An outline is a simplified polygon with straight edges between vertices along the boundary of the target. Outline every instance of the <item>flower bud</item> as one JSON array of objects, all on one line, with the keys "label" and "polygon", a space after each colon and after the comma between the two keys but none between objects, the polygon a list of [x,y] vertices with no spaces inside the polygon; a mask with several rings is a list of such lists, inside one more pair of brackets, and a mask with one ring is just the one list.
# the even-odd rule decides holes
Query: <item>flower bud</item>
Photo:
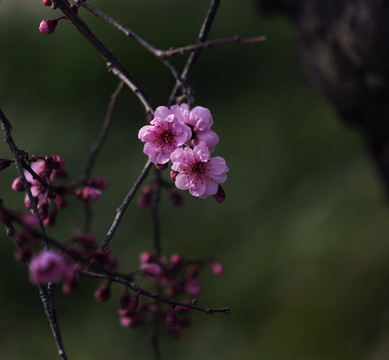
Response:
[{"label": "flower bud", "polygon": [[177,318],[173,311],[170,311],[167,315],[165,319],[165,325],[168,327],[172,327],[176,325],[177,325]]},{"label": "flower bud", "polygon": [[93,202],[98,199],[101,195],[102,194],[101,190],[91,187],[87,186],[81,189],[77,189],[75,193],[78,198],[83,201],[87,203],[89,203]]},{"label": "flower bud", "polygon": [[67,206],[68,205],[66,200],[63,196],[59,195],[57,195],[55,199],[56,204],[59,209],[65,209]]},{"label": "flower bud", "polygon": [[31,253],[29,249],[25,247],[23,247],[18,249],[17,249],[14,254],[14,257],[16,261],[21,262],[29,262],[31,258]]},{"label": "flower bud", "polygon": [[130,300],[130,295],[128,291],[128,289],[125,289],[121,296],[119,300],[119,309],[126,309],[128,307]]},{"label": "flower bud", "polygon": [[215,276],[222,276],[224,273],[224,267],[221,263],[217,262],[212,262],[210,265],[212,271]]},{"label": "flower bud", "polygon": [[110,298],[111,292],[110,284],[109,283],[105,283],[95,290],[94,295],[95,299],[99,302],[103,302],[108,300]]},{"label": "flower bud", "polygon": [[0,171],[6,168],[10,165],[12,161],[6,158],[0,158]]},{"label": "flower bud", "polygon": [[225,192],[221,185],[219,183],[218,187],[218,191],[217,189],[216,195],[215,193],[214,196],[213,196],[215,200],[219,203],[223,202],[224,201],[226,196],[225,193]]},{"label": "flower bud", "polygon": [[47,6],[51,6],[52,4],[51,0],[43,0],[43,5]]},{"label": "flower bud", "polygon": [[93,179],[89,179],[87,182],[87,186],[88,185],[95,188],[102,190],[106,188],[107,188],[108,184],[108,180],[104,177],[97,177]]},{"label": "flower bud", "polygon": [[154,164],[156,168],[160,171],[166,170],[165,169],[168,167],[168,163],[162,164],[156,163]]},{"label": "flower bud", "polygon": [[173,170],[170,171],[170,176],[173,181],[175,181],[176,178],[178,174],[179,173]]},{"label": "flower bud", "polygon": [[18,178],[16,178],[13,182],[11,186],[11,188],[15,191],[22,191],[24,190],[24,186],[22,181]]},{"label": "flower bud", "polygon": [[59,22],[55,19],[46,19],[42,20],[39,26],[39,31],[42,33],[47,35],[53,33],[58,23]]},{"label": "flower bud", "polygon": [[185,289],[187,293],[193,296],[197,296],[200,295],[201,291],[201,286],[198,281],[192,278],[190,280],[189,278],[185,284]]},{"label": "flower bud", "polygon": [[155,280],[159,279],[162,273],[162,271],[161,267],[157,264],[150,263],[148,264],[142,264],[141,267],[142,273],[149,278],[153,280]]},{"label": "flower bud", "polygon": [[171,203],[175,206],[179,207],[183,205],[183,202],[184,200],[181,194],[178,192],[174,190],[173,190],[169,192],[169,196]]}]

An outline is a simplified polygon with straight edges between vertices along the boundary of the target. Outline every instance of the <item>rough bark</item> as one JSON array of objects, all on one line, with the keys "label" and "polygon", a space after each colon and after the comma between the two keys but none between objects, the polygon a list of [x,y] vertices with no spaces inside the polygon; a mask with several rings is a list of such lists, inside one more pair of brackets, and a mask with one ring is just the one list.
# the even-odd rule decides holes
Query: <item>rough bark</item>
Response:
[{"label": "rough bark", "polygon": [[259,0],[258,2],[265,13],[280,11],[288,15],[295,24],[297,29],[303,63],[310,81],[335,107],[345,123],[358,127],[365,138],[369,151],[377,166],[384,181],[387,193],[389,194],[389,35],[389,2],[384,0]]}]

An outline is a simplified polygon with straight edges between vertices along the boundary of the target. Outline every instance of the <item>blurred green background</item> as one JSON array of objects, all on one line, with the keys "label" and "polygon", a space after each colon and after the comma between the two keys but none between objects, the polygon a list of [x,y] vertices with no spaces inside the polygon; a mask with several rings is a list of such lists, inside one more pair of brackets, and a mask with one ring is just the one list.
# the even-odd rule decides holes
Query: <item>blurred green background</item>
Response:
[{"label": "blurred green background", "polygon": [[[199,305],[230,306],[232,315],[193,313],[194,324],[177,343],[161,331],[161,346],[164,359],[348,360],[376,360],[389,358],[389,215],[381,184],[358,133],[343,126],[331,106],[308,86],[299,60],[294,29],[284,17],[265,18],[257,11],[253,0],[238,1],[224,0],[220,7],[210,37],[267,35],[268,42],[254,46],[231,44],[204,50],[195,71],[196,104],[211,108],[220,141],[215,154],[225,157],[230,168],[225,188],[228,197],[223,204],[192,198],[186,194],[184,208],[171,207],[165,192],[162,197],[162,238],[164,253],[180,252],[187,256],[200,257],[212,255],[225,264],[227,270],[224,278],[216,279],[205,269],[202,274],[203,293]],[[69,173],[77,178],[85,163],[89,147],[96,137],[105,114],[107,102],[118,81],[107,71],[104,62],[68,22],[62,20],[53,35],[45,36],[38,32],[40,19],[61,16],[35,0],[1,0],[0,5],[0,105],[14,127],[13,136],[19,147],[37,155],[60,154],[66,161]],[[77,293],[68,298],[57,291],[58,314],[69,359],[153,359],[148,338],[149,326],[134,330],[121,329],[116,313],[120,288],[116,287],[109,303],[97,304],[92,296],[97,282],[84,278]],[[35,287],[29,283],[26,266],[13,261],[14,244],[2,231],[0,271],[0,359],[56,359],[56,348]],[[93,172],[94,176],[106,175],[111,185],[94,207],[95,219],[93,230],[101,239],[110,227],[115,212],[146,160],[136,133],[144,123],[143,111],[136,98],[127,90],[121,96],[111,132]],[[193,43],[210,1],[152,0],[90,2],[119,20],[153,44],[161,49]],[[174,83],[166,68],[134,42],[81,9],[80,14],[101,39],[117,54],[147,91],[154,107],[166,102]],[[130,206],[111,246],[127,271],[137,267],[139,251],[152,248],[151,213],[134,205]],[[64,242],[82,221],[83,213],[79,203],[73,199],[68,208],[60,213],[58,226],[48,232]],[[9,190],[17,171],[12,167],[0,173],[0,196],[9,208],[24,209],[23,195]],[[10,157],[8,147],[1,142],[0,157]],[[185,62],[185,56],[180,56],[172,60],[179,67]]]}]

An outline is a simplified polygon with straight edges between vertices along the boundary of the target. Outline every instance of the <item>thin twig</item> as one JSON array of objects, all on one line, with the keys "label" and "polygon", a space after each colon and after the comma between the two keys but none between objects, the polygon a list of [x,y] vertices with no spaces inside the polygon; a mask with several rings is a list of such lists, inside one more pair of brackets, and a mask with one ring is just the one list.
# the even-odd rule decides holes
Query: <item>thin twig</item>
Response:
[{"label": "thin twig", "polygon": [[177,48],[174,48],[164,51],[165,57],[170,57],[177,54],[183,54],[186,52],[191,51],[202,48],[207,48],[216,45],[231,43],[239,43],[251,45],[261,42],[263,42],[266,40],[266,36],[252,37],[246,38],[242,38],[238,36],[223,38],[211,40],[194,44],[181,47]]},{"label": "thin twig", "polygon": [[120,283],[121,284],[127,286],[132,289],[132,290],[150,298],[163,302],[170,305],[180,306],[199,311],[208,314],[221,313],[230,314],[230,309],[225,307],[221,308],[206,307],[202,307],[190,302],[177,301],[172,299],[161,296],[157,293],[153,293],[146,290],[140,287],[132,281],[127,280],[123,277],[119,276],[111,276],[104,274],[94,272],[85,270],[82,273],[87,276],[94,278],[109,280],[112,282]]},{"label": "thin twig", "polygon": [[127,208],[135,194],[138,189],[143,182],[146,178],[150,170],[153,165],[150,161],[147,161],[142,171],[123,201],[119,208],[117,210],[116,215],[112,224],[103,241],[99,247],[99,249],[105,249],[108,247],[109,243],[117,228]]},{"label": "thin twig", "polygon": [[154,113],[153,109],[149,102],[145,93],[135,79],[124,66],[115,56],[94,34],[76,12],[71,9],[67,0],[52,0],[53,5],[59,8],[78,30],[88,41],[102,56],[105,60],[109,70],[126,84],[138,98],[144,106],[146,113]]},{"label": "thin twig", "polygon": [[93,166],[95,162],[96,157],[102,146],[108,134],[108,132],[112,122],[114,112],[118,98],[123,88],[124,83],[121,80],[115,90],[111,95],[111,98],[107,108],[107,110],[104,121],[99,134],[95,142],[91,147],[89,157],[86,164],[85,168],[81,176],[81,181],[84,181],[89,178]]},{"label": "thin twig", "polygon": [[[208,11],[199,33],[198,38],[196,43],[200,43],[205,42],[208,36],[211,26],[213,22],[219,5],[221,0],[212,0]],[[195,64],[196,63],[202,49],[200,46],[191,53],[181,74],[181,80],[187,83]],[[168,103],[170,106],[176,102],[176,97],[180,86],[177,82],[169,98]]]},{"label": "thin twig", "polygon": [[136,41],[143,47],[156,57],[161,60],[164,65],[169,69],[176,81],[182,89],[183,92],[189,96],[190,96],[186,88],[185,84],[182,80],[179,74],[175,68],[166,58],[166,52],[159,49],[149,43],[130,29],[108,15],[104,13],[100,10],[95,8],[89,4],[84,1],[80,0],[73,1],[86,9],[98,18],[102,19],[110,24],[123,33],[128,37],[132,38]]},{"label": "thin twig", "polygon": [[24,174],[24,170],[23,165],[21,158],[26,158],[27,154],[19,149],[16,145],[12,137],[11,133],[12,127],[9,121],[1,109],[0,110],[0,119],[2,124],[2,128],[5,140],[9,147],[13,156],[16,166],[19,178],[23,184],[32,208],[34,214],[39,220],[39,224],[42,235],[43,244],[45,249],[49,248],[43,223],[40,216],[34,196],[32,194],[30,184],[27,180]]}]

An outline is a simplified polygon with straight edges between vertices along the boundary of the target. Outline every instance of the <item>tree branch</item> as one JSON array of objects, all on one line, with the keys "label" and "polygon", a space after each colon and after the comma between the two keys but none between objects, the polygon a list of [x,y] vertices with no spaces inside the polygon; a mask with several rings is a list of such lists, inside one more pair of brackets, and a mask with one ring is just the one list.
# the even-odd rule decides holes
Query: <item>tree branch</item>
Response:
[{"label": "tree branch", "polygon": [[154,113],[153,109],[150,104],[145,93],[135,79],[118,59],[114,55],[94,34],[76,12],[71,9],[67,0],[52,0],[53,5],[59,8],[78,30],[88,41],[102,56],[105,60],[109,70],[126,84],[138,98],[144,106],[146,113]]}]

